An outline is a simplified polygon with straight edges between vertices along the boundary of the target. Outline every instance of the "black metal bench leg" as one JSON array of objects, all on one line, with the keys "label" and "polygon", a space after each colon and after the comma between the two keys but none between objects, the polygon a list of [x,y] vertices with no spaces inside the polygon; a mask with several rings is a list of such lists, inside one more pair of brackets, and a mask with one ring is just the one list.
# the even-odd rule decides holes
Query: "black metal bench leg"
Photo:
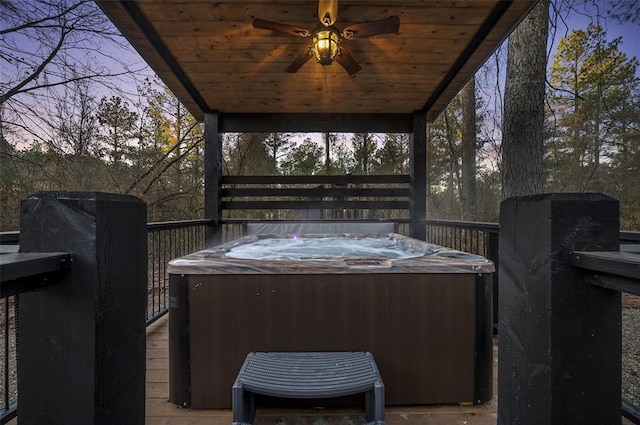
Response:
[{"label": "black metal bench leg", "polygon": [[255,403],[254,394],[244,390],[242,383],[236,383],[232,386],[232,399],[233,425],[252,424],[255,417],[256,410],[255,409]]},{"label": "black metal bench leg", "polygon": [[384,397],[384,386],[382,382],[376,382],[371,390],[365,393],[365,407],[367,420],[369,424],[384,425],[384,410],[385,406]]}]

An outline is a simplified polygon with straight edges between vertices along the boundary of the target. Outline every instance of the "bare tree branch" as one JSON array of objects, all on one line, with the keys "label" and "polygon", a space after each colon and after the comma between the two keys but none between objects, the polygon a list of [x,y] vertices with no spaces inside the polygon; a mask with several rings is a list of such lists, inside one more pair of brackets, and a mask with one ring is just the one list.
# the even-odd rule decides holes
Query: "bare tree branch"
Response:
[{"label": "bare tree branch", "polygon": [[199,139],[180,155],[176,157],[167,163],[165,165],[157,175],[151,180],[142,193],[146,195],[153,185],[164,173],[168,169],[173,165],[181,160],[189,154],[192,150],[198,146],[202,139]]},{"label": "bare tree branch", "polygon": [[[174,152],[181,146],[185,139],[198,124],[197,122],[192,124],[190,128],[186,132],[184,137],[177,143],[172,146],[167,152],[150,167],[143,173],[136,178],[125,191],[125,194],[129,194],[133,189],[136,186],[145,178],[148,176],[161,164]],[[147,187],[143,193],[145,193],[150,189]],[[171,165],[177,161],[173,161],[168,164]],[[180,159],[185,155],[182,155],[177,158]],[[186,151],[188,152],[191,151],[192,147]],[[194,145],[199,143],[198,140]],[[168,167],[163,168],[165,171]],[[153,181],[157,180],[157,177],[153,180]],[[161,172],[159,175],[163,174]]]},{"label": "bare tree branch", "polygon": [[15,86],[0,96],[0,104],[2,104],[12,97],[21,92],[32,90],[36,90],[38,87],[23,91],[22,89],[30,83],[38,78],[44,70],[58,54],[65,42],[66,36],[66,30],[63,28],[61,32],[61,36],[58,43],[51,52],[34,71]]},{"label": "bare tree branch", "polygon": [[[126,93],[127,88],[136,84],[122,84],[127,80],[136,80],[134,73],[150,75],[149,67],[141,61],[110,21],[92,0],[1,0],[0,5],[0,19],[4,24],[0,33],[0,105],[4,106],[3,127],[20,130],[25,120],[20,116],[34,113],[27,121],[47,120],[46,104],[56,98],[56,92],[65,86],[86,80],[94,81],[111,92]],[[25,139],[17,139],[21,144]],[[126,51],[132,52],[130,58]]]},{"label": "bare tree branch", "polygon": [[[50,16],[47,16],[20,24],[13,27],[5,28],[0,30],[0,35],[3,35],[18,32],[28,28],[43,27],[56,27],[56,25],[41,25],[45,23],[45,22],[54,21],[62,18],[66,15],[72,12],[83,4],[88,2],[84,1],[72,5],[67,9],[65,9],[58,13]],[[12,8],[15,14],[18,9],[20,8]],[[11,5],[9,3],[4,7],[8,7]]]}]

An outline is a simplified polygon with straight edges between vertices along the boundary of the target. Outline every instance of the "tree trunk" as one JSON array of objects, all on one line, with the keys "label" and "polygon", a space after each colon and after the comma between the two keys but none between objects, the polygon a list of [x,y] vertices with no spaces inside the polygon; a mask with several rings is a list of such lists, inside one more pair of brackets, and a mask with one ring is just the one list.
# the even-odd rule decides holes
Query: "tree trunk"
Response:
[{"label": "tree trunk", "polygon": [[331,174],[330,159],[330,134],[329,132],[325,132],[324,137],[325,135],[325,174],[327,175]]},{"label": "tree trunk", "polygon": [[462,126],[462,180],[461,203],[461,219],[467,221],[472,221],[477,220],[476,207],[476,118],[475,77],[472,77],[467,83],[463,89],[462,94],[463,119]]},{"label": "tree trunk", "polygon": [[542,192],[543,184],[543,146],[546,55],[548,28],[548,16],[549,0],[541,0],[509,37],[504,107],[502,149],[502,195],[504,199],[514,196],[537,194]]},{"label": "tree trunk", "polygon": [[447,187],[447,199],[446,206],[447,214],[452,214],[457,210],[459,213],[459,205],[456,201],[455,190],[456,188],[459,195],[461,192],[461,186],[460,169],[458,159],[458,154],[455,147],[455,131],[453,127],[453,124],[449,118],[450,111],[445,110],[444,115],[447,140],[449,151],[449,156],[450,172]]}]

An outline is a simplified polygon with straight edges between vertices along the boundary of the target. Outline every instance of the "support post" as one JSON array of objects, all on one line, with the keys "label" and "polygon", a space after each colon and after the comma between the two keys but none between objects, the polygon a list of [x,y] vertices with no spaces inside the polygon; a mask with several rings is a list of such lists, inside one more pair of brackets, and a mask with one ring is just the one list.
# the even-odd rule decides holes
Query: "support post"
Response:
[{"label": "support post", "polygon": [[426,169],[427,167],[427,130],[426,113],[423,111],[415,111],[413,114],[413,133],[411,142],[410,159],[411,194],[410,203],[410,231],[411,237],[422,240],[426,240],[426,226],[425,222],[426,216],[427,183]]},{"label": "support post", "polygon": [[498,309],[499,303],[498,299],[499,265],[499,231],[488,231],[485,233],[486,253],[487,258],[494,263],[496,270],[492,275],[493,295],[493,333],[498,334]]},{"label": "support post", "polygon": [[220,118],[218,112],[206,112],[204,115],[204,136],[205,146],[204,153],[205,157],[204,166],[205,191],[204,196],[204,218],[213,220],[213,223],[207,227],[205,237],[205,244],[207,248],[222,243],[221,226],[222,211],[221,207],[222,173],[222,135],[220,132]]},{"label": "support post", "polygon": [[474,382],[474,393],[473,404],[481,404],[490,401],[493,397],[493,375],[494,365],[493,352],[492,305],[493,296],[492,295],[492,274],[480,274],[476,275],[476,285],[475,296],[476,302],[475,323],[475,347]]},{"label": "support post", "polygon": [[621,424],[621,298],[618,292],[586,284],[583,273],[569,264],[569,252],[574,251],[617,251],[619,236],[619,205],[616,200],[600,194],[547,194],[506,199],[501,206],[500,225],[499,386],[498,425],[542,425],[573,424],[590,425]]},{"label": "support post", "polygon": [[189,368],[190,354],[189,334],[188,329],[189,325],[188,288],[189,279],[187,275],[169,274],[169,293],[170,297],[169,318],[169,402],[184,407],[191,406],[190,388],[191,384]]},{"label": "support post", "polygon": [[40,192],[23,200],[21,206],[21,252],[73,252],[72,271],[55,284],[20,295],[18,309],[19,330],[17,343],[19,404],[18,413],[20,424],[103,425],[122,423],[141,425],[145,424],[145,337],[147,282],[147,250],[146,205],[136,197],[101,193],[55,192]]}]

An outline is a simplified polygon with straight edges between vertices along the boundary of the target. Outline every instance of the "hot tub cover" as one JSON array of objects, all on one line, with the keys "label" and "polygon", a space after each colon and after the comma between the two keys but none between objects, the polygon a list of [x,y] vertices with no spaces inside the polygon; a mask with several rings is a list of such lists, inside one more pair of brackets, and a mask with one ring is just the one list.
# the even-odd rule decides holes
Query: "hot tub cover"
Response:
[{"label": "hot tub cover", "polygon": [[[301,235],[291,234],[246,236],[230,242],[177,258],[169,262],[168,272],[172,274],[268,274],[381,273],[490,273],[495,271],[494,264],[484,257],[447,248],[393,233],[369,234],[344,233],[342,234],[311,234]],[[326,241],[338,241],[341,246],[331,247],[326,254],[315,252],[317,245],[326,245]],[[249,258],[255,247],[262,247],[267,251],[258,258]],[[391,255],[383,256],[372,252],[369,248],[377,245]],[[285,249],[281,249],[283,243],[295,245],[300,249],[292,253]],[[354,247],[349,247],[349,243],[365,248],[360,251]]]}]

